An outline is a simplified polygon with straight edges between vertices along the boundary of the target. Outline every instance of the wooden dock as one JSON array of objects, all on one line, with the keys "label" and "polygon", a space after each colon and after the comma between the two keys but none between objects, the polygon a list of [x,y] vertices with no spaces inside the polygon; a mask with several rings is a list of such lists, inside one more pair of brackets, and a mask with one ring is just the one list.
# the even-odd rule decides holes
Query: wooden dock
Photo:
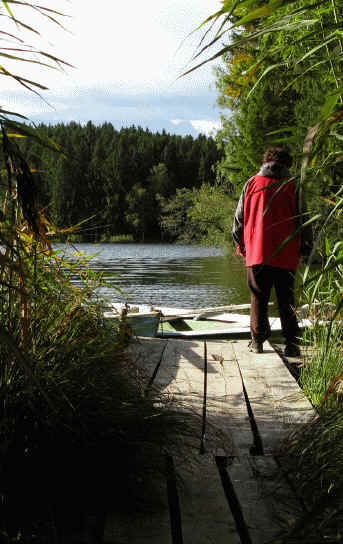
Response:
[{"label": "wooden dock", "polygon": [[131,345],[131,354],[140,365],[149,384],[171,394],[177,399],[179,409],[190,415],[192,432],[166,455],[165,505],[155,511],[125,520],[112,517],[106,525],[105,542],[116,544],[263,544],[277,541],[280,532],[293,524],[301,508],[286,480],[280,476],[277,453],[283,438],[292,430],[316,416],[314,410],[280,357],[268,342],[262,355],[248,352],[248,340],[167,340],[140,338]]}]

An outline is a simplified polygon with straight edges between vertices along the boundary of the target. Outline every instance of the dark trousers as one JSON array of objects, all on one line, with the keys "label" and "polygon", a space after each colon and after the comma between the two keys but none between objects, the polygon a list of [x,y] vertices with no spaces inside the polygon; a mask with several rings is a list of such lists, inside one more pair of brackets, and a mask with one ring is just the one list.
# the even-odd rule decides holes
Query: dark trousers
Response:
[{"label": "dark trousers", "polygon": [[295,271],[264,265],[255,265],[247,269],[248,285],[250,290],[251,296],[250,326],[252,339],[258,342],[264,342],[271,334],[268,318],[268,304],[270,297],[272,287],[274,286],[276,294],[282,329],[282,333],[287,343],[293,342],[298,344],[299,328],[296,316],[294,312],[294,287]]}]

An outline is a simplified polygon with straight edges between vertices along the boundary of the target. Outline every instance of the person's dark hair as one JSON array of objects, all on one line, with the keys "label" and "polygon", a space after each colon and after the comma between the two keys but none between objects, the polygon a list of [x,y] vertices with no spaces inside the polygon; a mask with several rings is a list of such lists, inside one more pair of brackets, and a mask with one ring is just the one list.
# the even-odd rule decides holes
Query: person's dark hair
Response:
[{"label": "person's dark hair", "polygon": [[277,162],[284,165],[284,166],[289,167],[292,165],[292,158],[290,154],[286,148],[280,147],[270,147],[265,153],[263,159],[263,163],[273,162]]}]

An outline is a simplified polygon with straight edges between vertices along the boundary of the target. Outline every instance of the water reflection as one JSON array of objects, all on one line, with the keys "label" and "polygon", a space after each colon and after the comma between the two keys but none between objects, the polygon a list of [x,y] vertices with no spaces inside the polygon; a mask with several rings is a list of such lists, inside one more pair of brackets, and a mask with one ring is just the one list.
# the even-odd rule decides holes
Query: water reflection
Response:
[{"label": "water reflection", "polygon": [[[234,257],[228,258],[218,249],[205,247],[183,246],[175,246],[164,244],[77,244],[74,249],[87,255],[94,255],[86,264],[92,269],[103,273],[103,277],[112,285],[101,289],[99,294],[116,302],[126,302],[191,308],[248,302],[249,298],[244,268],[241,262]],[[57,246],[64,250],[67,246]],[[73,276],[73,281],[77,281],[77,276]]]}]

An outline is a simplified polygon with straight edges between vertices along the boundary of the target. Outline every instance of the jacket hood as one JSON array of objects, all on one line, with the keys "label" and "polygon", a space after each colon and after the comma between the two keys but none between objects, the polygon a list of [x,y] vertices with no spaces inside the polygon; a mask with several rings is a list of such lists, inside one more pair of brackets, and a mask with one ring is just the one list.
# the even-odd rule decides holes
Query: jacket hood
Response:
[{"label": "jacket hood", "polygon": [[265,177],[267,177],[279,179],[286,178],[290,177],[290,172],[288,168],[284,165],[280,163],[273,161],[270,162],[262,164],[260,171],[259,170],[258,175]]}]

